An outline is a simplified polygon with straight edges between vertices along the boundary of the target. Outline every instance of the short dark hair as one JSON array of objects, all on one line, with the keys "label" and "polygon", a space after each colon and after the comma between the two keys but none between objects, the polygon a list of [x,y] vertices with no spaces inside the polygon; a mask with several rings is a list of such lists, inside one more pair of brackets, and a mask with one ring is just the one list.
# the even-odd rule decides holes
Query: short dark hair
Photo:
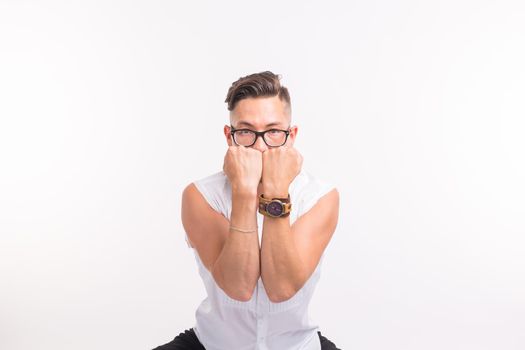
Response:
[{"label": "short dark hair", "polygon": [[225,101],[228,105],[228,110],[232,111],[240,100],[251,97],[268,97],[279,96],[281,101],[285,101],[289,110],[291,111],[291,104],[288,89],[280,84],[281,76],[275,74],[270,71],[265,71],[263,72],[251,74],[240,78],[232,84],[228,91]]}]

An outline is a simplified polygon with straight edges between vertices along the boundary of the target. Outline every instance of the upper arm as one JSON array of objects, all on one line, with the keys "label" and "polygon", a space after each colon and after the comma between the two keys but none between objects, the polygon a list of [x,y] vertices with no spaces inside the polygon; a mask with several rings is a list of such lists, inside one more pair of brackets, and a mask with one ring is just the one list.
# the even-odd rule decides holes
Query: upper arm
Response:
[{"label": "upper arm", "polygon": [[318,264],[320,259],[334,232],[337,225],[339,209],[339,194],[335,188],[320,198],[314,206],[294,222],[291,229],[297,248],[299,256],[305,267],[305,275],[307,279],[313,272]]},{"label": "upper arm", "polygon": [[197,251],[201,260],[210,272],[212,267],[219,256],[228,234],[229,230],[229,223],[227,219],[211,207],[196,187],[194,183],[190,183],[184,190],[182,195],[181,216],[183,226],[187,234],[190,245]]}]

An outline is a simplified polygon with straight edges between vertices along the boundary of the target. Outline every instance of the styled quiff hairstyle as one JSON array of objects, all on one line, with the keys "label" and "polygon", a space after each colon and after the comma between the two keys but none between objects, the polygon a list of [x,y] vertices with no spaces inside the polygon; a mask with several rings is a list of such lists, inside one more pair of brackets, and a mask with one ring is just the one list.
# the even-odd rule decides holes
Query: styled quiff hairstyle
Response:
[{"label": "styled quiff hairstyle", "polygon": [[275,74],[270,71],[265,71],[263,72],[251,74],[240,78],[232,84],[228,91],[225,101],[228,105],[228,111],[233,111],[236,105],[240,100],[248,98],[279,96],[280,100],[286,102],[288,112],[291,113],[291,104],[288,89],[280,84],[281,76]]}]

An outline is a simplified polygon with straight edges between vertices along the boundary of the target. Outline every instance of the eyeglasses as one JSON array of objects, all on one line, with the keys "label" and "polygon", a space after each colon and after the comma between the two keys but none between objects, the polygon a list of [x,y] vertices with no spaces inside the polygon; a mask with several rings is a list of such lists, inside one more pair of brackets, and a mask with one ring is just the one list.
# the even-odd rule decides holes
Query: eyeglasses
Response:
[{"label": "eyeglasses", "polygon": [[259,132],[248,129],[236,129],[230,125],[231,129],[231,133],[234,141],[237,145],[248,147],[253,146],[260,135],[268,147],[279,147],[285,144],[287,140],[290,130],[271,129],[264,131]]}]

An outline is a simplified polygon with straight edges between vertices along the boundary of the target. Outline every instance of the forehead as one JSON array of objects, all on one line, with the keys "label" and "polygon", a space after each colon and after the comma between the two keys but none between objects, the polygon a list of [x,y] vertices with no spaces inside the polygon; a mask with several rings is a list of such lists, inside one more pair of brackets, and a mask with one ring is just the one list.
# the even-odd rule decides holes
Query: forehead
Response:
[{"label": "forehead", "polygon": [[280,100],[278,96],[268,97],[247,98],[239,101],[230,115],[232,124],[235,127],[247,127],[259,129],[272,126],[279,126],[284,128],[288,127],[289,121],[289,112],[288,114],[286,103]]}]

